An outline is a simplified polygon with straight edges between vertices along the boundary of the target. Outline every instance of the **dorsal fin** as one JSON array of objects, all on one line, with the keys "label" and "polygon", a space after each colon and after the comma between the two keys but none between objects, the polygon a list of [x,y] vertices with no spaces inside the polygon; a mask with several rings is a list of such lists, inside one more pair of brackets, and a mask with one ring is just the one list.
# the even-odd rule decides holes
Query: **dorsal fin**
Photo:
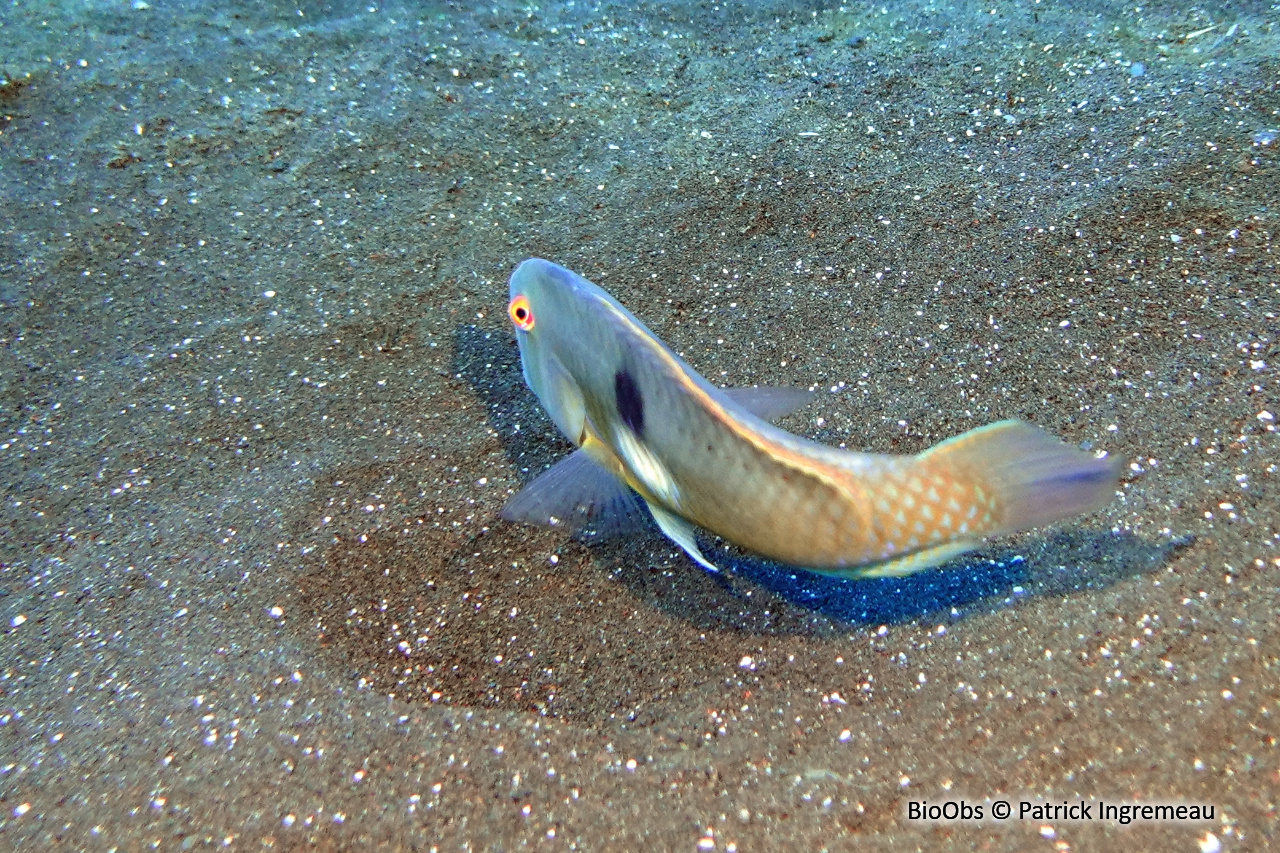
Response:
[{"label": "dorsal fin", "polygon": [[773,422],[809,404],[816,397],[815,393],[802,388],[785,386],[757,386],[751,387],[717,389],[726,399],[765,421]]}]

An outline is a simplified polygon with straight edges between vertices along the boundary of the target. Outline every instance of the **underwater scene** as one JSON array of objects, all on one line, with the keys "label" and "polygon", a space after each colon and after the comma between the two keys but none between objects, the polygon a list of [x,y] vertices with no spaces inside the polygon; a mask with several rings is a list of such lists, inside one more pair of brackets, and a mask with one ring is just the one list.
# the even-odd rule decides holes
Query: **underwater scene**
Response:
[{"label": "underwater scene", "polygon": [[1260,851],[1280,842],[1280,222],[1280,7],[1268,2],[924,2],[194,3],[160,0],[10,1],[0,19],[0,848],[64,850],[1097,850]]}]

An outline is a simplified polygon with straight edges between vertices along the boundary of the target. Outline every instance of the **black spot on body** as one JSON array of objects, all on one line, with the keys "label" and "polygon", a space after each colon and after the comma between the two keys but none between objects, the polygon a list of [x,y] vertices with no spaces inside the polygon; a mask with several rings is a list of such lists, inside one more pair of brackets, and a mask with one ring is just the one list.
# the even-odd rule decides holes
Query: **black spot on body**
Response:
[{"label": "black spot on body", "polygon": [[615,373],[615,393],[617,410],[622,420],[633,432],[638,438],[643,438],[644,432],[644,404],[639,391],[631,374],[625,368]]}]

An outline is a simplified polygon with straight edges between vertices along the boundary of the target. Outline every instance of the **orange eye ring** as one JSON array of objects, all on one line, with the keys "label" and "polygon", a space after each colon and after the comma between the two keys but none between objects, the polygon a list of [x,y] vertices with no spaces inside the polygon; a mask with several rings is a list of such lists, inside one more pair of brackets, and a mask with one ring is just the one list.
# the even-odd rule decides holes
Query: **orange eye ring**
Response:
[{"label": "orange eye ring", "polygon": [[531,306],[527,297],[522,294],[512,299],[508,308],[509,317],[518,329],[527,332],[534,328],[535,320]]}]

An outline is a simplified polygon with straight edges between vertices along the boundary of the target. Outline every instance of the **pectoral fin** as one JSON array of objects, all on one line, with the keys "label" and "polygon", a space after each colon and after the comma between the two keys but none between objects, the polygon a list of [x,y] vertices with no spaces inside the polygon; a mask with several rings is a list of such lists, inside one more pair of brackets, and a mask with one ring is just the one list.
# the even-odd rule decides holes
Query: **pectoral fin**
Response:
[{"label": "pectoral fin", "polygon": [[652,503],[646,502],[651,513],[664,534],[678,545],[696,562],[709,572],[719,574],[719,569],[704,557],[697,545],[695,538],[694,527],[690,522]]},{"label": "pectoral fin", "polygon": [[639,497],[613,475],[595,462],[585,450],[578,450],[543,473],[506,503],[500,514],[506,520],[541,526],[563,527],[573,533],[593,532],[599,536],[611,536],[645,529],[647,524]]}]

